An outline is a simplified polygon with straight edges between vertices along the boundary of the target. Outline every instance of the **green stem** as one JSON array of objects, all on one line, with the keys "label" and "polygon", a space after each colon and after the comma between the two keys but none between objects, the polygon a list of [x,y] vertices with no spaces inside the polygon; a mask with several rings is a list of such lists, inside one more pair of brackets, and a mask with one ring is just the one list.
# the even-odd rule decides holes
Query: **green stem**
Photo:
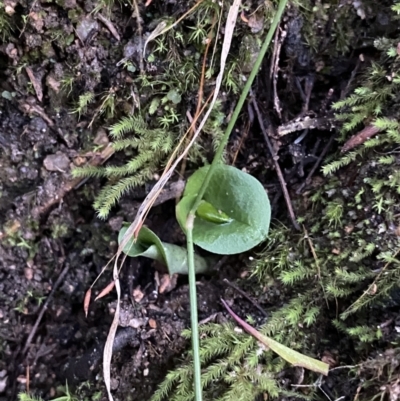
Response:
[{"label": "green stem", "polygon": [[280,0],[279,6],[269,30],[256,61],[243,90],[233,113],[225,132],[220,144],[213,159],[213,161],[208,171],[191,209],[190,214],[194,215],[203,197],[216,165],[220,162],[222,155],[241,110],[264,58],[272,39],[276,29],[280,21],[288,0]]},{"label": "green stem", "polygon": [[231,119],[229,123],[209,169],[190,211],[187,218],[186,229],[188,261],[189,284],[191,319],[192,345],[194,372],[194,392],[196,401],[202,401],[201,368],[199,348],[198,313],[197,306],[196,279],[194,261],[193,228],[195,213],[204,195],[206,189],[217,164],[219,163],[224,150],[234,126],[249,92],[263,60],[283,13],[288,0],[280,0],[278,8],[257,59],[239,99]]},{"label": "green stem", "polygon": [[187,249],[188,253],[188,267],[189,287],[190,303],[191,317],[192,347],[194,371],[194,385],[195,401],[202,401],[201,369],[200,355],[199,352],[200,347],[199,342],[198,319],[197,297],[196,290],[196,277],[194,263],[194,257],[193,230],[194,216],[190,215],[187,219],[186,226]]}]

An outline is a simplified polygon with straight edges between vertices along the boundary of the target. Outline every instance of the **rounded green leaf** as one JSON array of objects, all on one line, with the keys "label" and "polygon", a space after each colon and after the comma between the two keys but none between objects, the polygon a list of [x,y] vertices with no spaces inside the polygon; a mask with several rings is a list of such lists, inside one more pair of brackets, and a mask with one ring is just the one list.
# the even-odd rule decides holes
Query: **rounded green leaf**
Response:
[{"label": "rounded green leaf", "polygon": [[[170,275],[177,273],[180,274],[188,274],[187,252],[185,248],[172,244],[162,242],[156,234],[146,227],[142,227],[140,231],[136,243],[131,239],[124,248],[123,252],[127,255],[133,257],[143,256],[157,261],[166,266]],[[198,255],[194,255],[196,273],[206,273],[215,262],[214,260],[204,258]],[[119,231],[118,242],[121,243],[123,237],[128,227],[126,226]]]},{"label": "rounded green leaf", "polygon": [[[234,167],[225,165],[218,165],[215,170],[203,198],[225,217],[226,223],[213,222],[208,219],[196,217],[193,230],[193,239],[195,244],[208,251],[219,254],[236,254],[249,250],[264,240],[268,234],[271,213],[269,200],[265,190],[259,181],[250,175]],[[189,179],[184,192],[184,196],[177,206],[176,211],[177,218],[182,228],[186,233],[186,219],[209,168],[206,166],[196,171]]]}]

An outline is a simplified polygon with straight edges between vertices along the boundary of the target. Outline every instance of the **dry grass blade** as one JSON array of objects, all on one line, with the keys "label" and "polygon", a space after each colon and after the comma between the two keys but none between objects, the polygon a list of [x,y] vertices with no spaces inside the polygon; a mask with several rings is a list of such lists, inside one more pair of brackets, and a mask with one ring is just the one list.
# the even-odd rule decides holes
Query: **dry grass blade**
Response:
[{"label": "dry grass blade", "polygon": [[103,353],[103,374],[109,400],[113,401],[113,397],[111,393],[111,365],[112,351],[115,335],[119,324],[120,306],[121,290],[118,276],[117,259],[114,264],[113,275],[114,280],[117,293],[117,303],[115,312],[114,316],[107,338]]}]

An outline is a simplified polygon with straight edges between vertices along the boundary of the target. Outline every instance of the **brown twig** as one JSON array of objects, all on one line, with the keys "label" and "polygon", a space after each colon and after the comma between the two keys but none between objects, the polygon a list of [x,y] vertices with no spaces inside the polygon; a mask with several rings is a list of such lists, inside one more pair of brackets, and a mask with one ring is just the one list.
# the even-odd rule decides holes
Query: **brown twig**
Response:
[{"label": "brown twig", "polygon": [[23,349],[21,354],[25,355],[35,335],[39,325],[48,307],[50,302],[59,286],[63,281],[70,268],[70,263],[66,263],[64,268],[58,277],[51,291],[43,305],[38,316],[34,325],[26,341]]},{"label": "brown twig", "polygon": [[243,134],[240,135],[240,139],[232,159],[232,165],[235,165],[237,157],[247,137],[250,130],[251,123],[249,120],[245,125]]},{"label": "brown twig", "polygon": [[281,170],[278,161],[278,157],[273,147],[265,127],[262,116],[252,90],[250,90],[251,100],[253,106],[256,112],[257,118],[266,143],[271,155],[281,186],[284,197],[287,207],[291,221],[296,230],[300,231],[300,227],[296,219],[291,202],[291,200],[287,189],[287,185],[285,181]]},{"label": "brown twig", "polygon": [[247,294],[242,290],[234,284],[229,281],[229,280],[225,278],[223,281],[232,288],[240,294],[256,307],[263,315],[267,317],[268,315],[266,311],[256,302]]},{"label": "brown twig", "polygon": [[315,162],[306,179],[297,190],[295,194],[300,194],[306,185],[308,185],[311,181],[311,179],[322,160],[332,144],[334,136],[335,135],[332,135],[320,155]]},{"label": "brown twig", "polygon": [[302,110],[301,115],[305,115],[309,110],[309,104],[311,96],[312,90],[314,86],[315,77],[312,75],[310,75],[304,78],[305,82],[304,86],[304,90],[303,92],[301,88],[300,81],[297,79],[296,81],[298,84],[300,88],[300,93],[303,93],[304,96],[303,101],[304,102]]},{"label": "brown twig", "polygon": [[350,78],[347,83],[346,87],[342,90],[340,96],[340,100],[344,99],[347,95],[350,89],[351,85],[355,78],[360,66],[361,62],[361,58],[359,58],[363,55],[360,55],[360,56],[357,60],[356,66],[354,68],[351,74]]},{"label": "brown twig", "polygon": [[26,67],[25,69],[30,80],[32,84],[37,97],[40,103],[41,102],[42,102],[43,97],[43,93],[41,84],[36,78],[34,74],[32,69],[30,67]]},{"label": "brown twig", "polygon": [[[187,137],[186,144],[189,143],[196,130],[195,124],[193,124],[193,120],[197,121],[199,118],[201,113],[203,97],[204,93],[204,86],[205,76],[207,61],[207,57],[212,40],[211,34],[215,25],[216,21],[215,14],[214,16],[212,24],[209,34],[208,32],[206,49],[205,49],[202,66],[200,81],[198,92],[198,99],[195,114],[191,121],[190,119],[191,127],[191,131]],[[182,161],[180,171],[180,175],[182,178],[185,172],[186,166],[187,158],[185,157]]]},{"label": "brown twig", "polygon": [[138,5],[137,0],[132,1],[137,24],[137,33],[139,44],[140,52],[141,56],[139,58],[139,64],[140,74],[143,75],[145,74],[144,66],[143,53],[143,29],[142,27],[140,14]]},{"label": "brown twig", "polygon": [[344,153],[354,148],[359,146],[369,139],[371,138],[381,131],[381,129],[377,127],[372,125],[369,125],[351,137],[343,146],[340,153]]},{"label": "brown twig", "polygon": [[321,271],[321,270],[316,252],[311,239],[309,236],[307,231],[304,225],[303,224],[304,237],[307,241],[314,259],[317,269],[317,273],[318,279],[322,289],[327,306],[329,310],[329,306],[324,287],[322,282]]},{"label": "brown twig", "polygon": [[283,30],[282,31],[279,26],[276,30],[274,44],[272,59],[270,71],[270,77],[273,83],[273,88],[274,108],[278,115],[280,120],[282,120],[280,100],[278,94],[277,88],[277,84],[279,69],[279,63],[280,57],[281,47],[287,35],[287,31]]}]

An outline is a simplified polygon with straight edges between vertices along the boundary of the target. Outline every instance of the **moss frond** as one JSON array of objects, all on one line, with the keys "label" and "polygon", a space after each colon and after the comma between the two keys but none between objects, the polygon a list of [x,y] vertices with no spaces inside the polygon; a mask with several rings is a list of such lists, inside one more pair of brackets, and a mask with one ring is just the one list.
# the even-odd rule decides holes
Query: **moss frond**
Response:
[{"label": "moss frond", "polygon": [[120,180],[115,184],[106,186],[102,189],[97,198],[95,202],[94,206],[97,211],[100,218],[106,218],[108,214],[111,209],[119,200],[122,196],[130,190],[136,187],[141,185],[149,179],[152,175],[151,171],[147,169],[143,169],[137,174]]},{"label": "moss frond", "polygon": [[6,13],[5,8],[4,2],[0,0],[0,40],[4,42],[5,42],[10,35],[12,30],[11,20],[10,16]]},{"label": "moss frond", "polygon": [[142,133],[146,131],[146,125],[144,121],[141,117],[136,115],[129,116],[123,117],[116,123],[110,127],[110,134],[113,139],[119,139],[128,133],[133,132]]}]

